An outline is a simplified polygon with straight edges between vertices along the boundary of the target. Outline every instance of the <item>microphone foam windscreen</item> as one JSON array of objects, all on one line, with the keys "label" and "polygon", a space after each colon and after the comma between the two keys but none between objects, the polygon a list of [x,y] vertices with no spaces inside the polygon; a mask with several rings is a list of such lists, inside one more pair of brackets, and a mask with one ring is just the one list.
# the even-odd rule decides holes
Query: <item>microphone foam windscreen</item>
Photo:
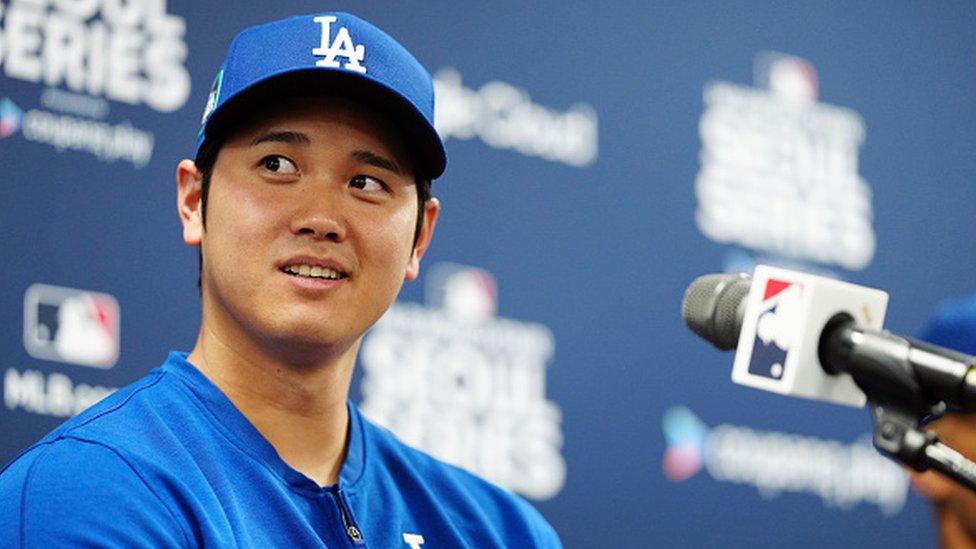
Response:
[{"label": "microphone foam windscreen", "polygon": [[683,318],[690,329],[720,349],[727,350],[735,349],[741,327],[741,305],[748,294],[751,284],[750,280],[746,275],[711,274],[698,277],[686,290],[683,302],[682,311]]}]

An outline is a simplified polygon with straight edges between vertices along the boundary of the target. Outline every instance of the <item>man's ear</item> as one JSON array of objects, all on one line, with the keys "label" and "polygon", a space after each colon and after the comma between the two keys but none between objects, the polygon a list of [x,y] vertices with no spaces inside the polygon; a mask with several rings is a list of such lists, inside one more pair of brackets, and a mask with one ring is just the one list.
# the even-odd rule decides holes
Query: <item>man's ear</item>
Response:
[{"label": "man's ear", "polygon": [[439,201],[435,198],[429,198],[425,204],[423,213],[424,217],[424,222],[411,255],[405,277],[408,282],[414,280],[419,276],[421,260],[431,241],[437,219],[440,209]]},{"label": "man's ear", "polygon": [[179,163],[176,171],[177,191],[177,206],[183,229],[183,237],[186,244],[192,246],[200,246],[203,234],[202,187],[202,173],[192,160],[184,159]]}]

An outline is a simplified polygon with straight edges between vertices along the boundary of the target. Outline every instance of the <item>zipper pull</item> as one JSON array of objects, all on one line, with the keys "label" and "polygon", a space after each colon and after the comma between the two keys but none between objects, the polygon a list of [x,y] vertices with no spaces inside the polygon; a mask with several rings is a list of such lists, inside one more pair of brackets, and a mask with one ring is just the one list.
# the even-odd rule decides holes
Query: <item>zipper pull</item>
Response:
[{"label": "zipper pull", "polygon": [[356,524],[351,511],[349,508],[344,495],[340,489],[335,491],[337,503],[338,502],[345,532],[347,536],[354,545],[365,545],[365,540],[361,531]]},{"label": "zipper pull", "polygon": [[352,542],[357,545],[361,545],[365,543],[361,533],[355,525],[347,525],[346,528],[346,533]]}]

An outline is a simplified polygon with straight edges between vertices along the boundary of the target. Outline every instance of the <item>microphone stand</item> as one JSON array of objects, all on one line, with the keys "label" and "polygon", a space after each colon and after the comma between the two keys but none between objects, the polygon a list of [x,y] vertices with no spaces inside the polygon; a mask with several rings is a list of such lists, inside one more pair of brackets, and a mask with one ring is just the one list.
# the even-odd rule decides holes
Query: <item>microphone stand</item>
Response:
[{"label": "microphone stand", "polygon": [[921,431],[915,427],[922,418],[889,406],[884,406],[871,402],[871,406],[874,423],[874,445],[881,452],[907,465],[917,471],[936,470],[960,484],[976,492],[976,463],[966,458],[948,446],[940,442],[934,433]]},{"label": "microphone stand", "polygon": [[[934,433],[918,430],[918,423],[940,405],[944,408],[944,399],[931,395],[919,380],[932,372],[918,371],[919,365],[911,359],[907,340],[886,332],[860,329],[848,315],[840,315],[828,323],[819,351],[821,365],[831,374],[848,373],[866,395],[871,407],[874,426],[874,445],[878,450],[918,471],[934,469],[976,493],[976,464],[940,441]],[[967,405],[972,393],[965,393]],[[971,390],[968,384],[964,389]]]}]

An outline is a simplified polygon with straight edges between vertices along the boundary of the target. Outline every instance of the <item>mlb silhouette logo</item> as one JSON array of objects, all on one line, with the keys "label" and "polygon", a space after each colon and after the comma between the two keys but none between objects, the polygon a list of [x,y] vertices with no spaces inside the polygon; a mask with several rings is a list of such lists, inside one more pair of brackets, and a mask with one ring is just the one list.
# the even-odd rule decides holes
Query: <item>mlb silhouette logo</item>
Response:
[{"label": "mlb silhouette logo", "polygon": [[801,284],[772,278],[766,281],[760,315],[756,328],[756,336],[753,343],[752,355],[749,364],[749,373],[775,380],[781,379],[784,375],[787,362],[787,356],[799,335],[802,325],[803,292]]},{"label": "mlb silhouette logo", "polygon": [[767,89],[772,95],[784,102],[798,105],[813,104],[818,101],[819,92],[818,75],[812,64],[805,59],[776,52],[767,51],[759,54],[754,62],[754,82],[758,87]]},{"label": "mlb silhouette logo", "polygon": [[438,263],[431,267],[426,286],[426,299],[429,305],[439,308],[456,319],[468,322],[476,323],[488,321],[496,317],[498,297],[497,283],[491,273],[480,268],[450,263]]},{"label": "mlb silhouette logo", "polygon": [[40,359],[105,369],[113,367],[117,361],[119,350],[119,305],[111,295],[43,284],[33,284],[27,289],[24,299],[24,347],[30,356]]}]

